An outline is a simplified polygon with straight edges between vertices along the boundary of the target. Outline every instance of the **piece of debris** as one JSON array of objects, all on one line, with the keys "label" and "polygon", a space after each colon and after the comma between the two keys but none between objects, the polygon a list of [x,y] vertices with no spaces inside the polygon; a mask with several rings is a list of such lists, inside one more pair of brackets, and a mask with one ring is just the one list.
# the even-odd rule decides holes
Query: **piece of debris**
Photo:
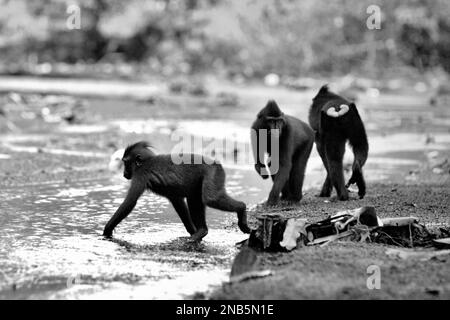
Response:
[{"label": "piece of debris", "polygon": [[257,217],[258,221],[258,228],[252,231],[249,238],[249,247],[256,248],[261,250],[274,251],[282,251],[285,249],[279,245],[282,240],[284,232],[286,227],[287,219],[283,218],[280,214],[274,213],[267,213],[269,214],[264,214]]},{"label": "piece of debris", "polygon": [[[374,207],[363,207],[352,210],[342,211],[327,219],[313,223],[309,223],[304,219],[288,219],[284,218],[279,214],[270,213],[261,215],[257,218],[259,222],[258,228],[252,231],[249,240],[249,247],[267,251],[289,251],[297,247],[297,244],[301,243],[311,245],[325,243],[350,236],[356,240],[367,239],[370,228],[380,226],[381,222],[376,215]],[[356,228],[357,225],[366,227],[364,228]],[[352,231],[346,233],[351,227]]]},{"label": "piece of debris", "polygon": [[333,241],[352,235],[352,232],[349,230],[342,233],[336,234],[329,236],[322,237],[320,238],[314,239],[307,244],[309,245],[326,244]]},{"label": "piece of debris", "polygon": [[384,227],[388,227],[389,226],[393,227],[408,226],[418,222],[418,218],[414,217],[397,217],[395,218],[385,218],[381,220]]},{"label": "piece of debris", "polygon": [[324,220],[312,223],[307,227],[308,235],[308,240],[317,239],[334,235],[346,231],[351,227],[355,226],[358,224],[370,227],[380,226],[381,222],[377,216],[373,207],[363,207],[351,210],[341,211],[330,217]]},{"label": "piece of debris", "polygon": [[305,227],[308,219],[289,219],[287,222],[282,241],[280,243],[281,246],[285,248],[289,251],[297,247],[298,240],[302,234],[307,238],[307,232]]},{"label": "piece of debris", "polygon": [[414,217],[403,217],[399,218],[388,218],[382,219],[383,225],[372,232],[371,237],[373,242],[404,247],[428,247],[432,246],[433,235],[426,229],[426,227],[418,223],[418,219]]},{"label": "piece of debris", "polygon": [[436,248],[441,249],[450,249],[450,238],[444,238],[440,239],[437,239],[433,240],[433,244]]},{"label": "piece of debris", "polygon": [[[340,239],[363,242],[368,240],[372,242],[405,247],[431,247],[436,244],[432,242],[438,237],[447,237],[449,236],[432,234],[425,226],[418,223],[417,217],[401,217],[380,219],[376,214],[375,209],[369,206],[339,212],[329,218],[315,222],[309,222],[305,219],[285,218],[278,213],[266,213],[258,216],[258,227],[252,231],[248,240],[248,246],[257,250],[270,251],[289,251],[299,246],[306,245],[324,245]],[[440,244],[445,247],[447,239]]]}]

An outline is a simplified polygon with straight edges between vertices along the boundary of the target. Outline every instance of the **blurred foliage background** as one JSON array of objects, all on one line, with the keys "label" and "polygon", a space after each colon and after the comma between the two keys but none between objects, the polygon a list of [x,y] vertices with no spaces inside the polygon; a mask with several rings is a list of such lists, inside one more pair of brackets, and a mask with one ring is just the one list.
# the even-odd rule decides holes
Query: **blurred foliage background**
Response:
[{"label": "blurred foliage background", "polygon": [[[271,73],[293,76],[340,74],[354,73],[377,77],[404,72],[422,73],[431,70],[450,72],[450,2],[446,0],[339,0],[335,1],[317,0],[290,1],[284,0],[133,0],[126,1],[114,0],[33,0],[0,0],[0,72],[4,74],[53,74],[62,73],[71,74],[97,72],[137,75],[147,73],[166,76],[207,72],[223,76],[252,78]],[[369,30],[365,24],[369,15],[366,11],[369,5],[378,5],[381,9],[381,30]],[[67,6],[77,4],[81,9],[81,29],[69,30],[66,25],[68,17]]]}]

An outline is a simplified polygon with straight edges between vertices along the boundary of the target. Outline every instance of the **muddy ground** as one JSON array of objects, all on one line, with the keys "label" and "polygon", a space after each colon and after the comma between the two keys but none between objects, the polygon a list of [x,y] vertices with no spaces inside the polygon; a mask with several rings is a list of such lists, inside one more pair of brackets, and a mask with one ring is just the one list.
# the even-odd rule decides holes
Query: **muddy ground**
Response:
[{"label": "muddy ground", "polygon": [[[259,261],[255,266],[255,270],[273,270],[273,275],[267,278],[249,280],[241,283],[227,284],[212,294],[212,299],[450,299],[450,256],[434,258],[428,261],[419,261],[415,259],[404,260],[387,256],[386,250],[398,247],[372,243],[336,242],[323,247],[302,247],[287,253],[258,253]],[[370,193],[362,200],[355,200],[345,203],[334,200],[328,203],[309,193],[298,207],[288,212],[281,211],[283,216],[307,218],[313,221],[321,220],[329,214],[341,210],[369,205],[375,207],[378,215],[384,217],[417,216],[422,223],[434,224],[438,221],[448,225],[450,204],[448,196],[449,186],[448,182],[444,184],[438,183],[431,183],[415,185],[375,183],[370,185]],[[368,290],[366,282],[371,273],[367,273],[367,268],[372,265],[379,266],[381,274],[381,289]],[[433,249],[416,249],[420,250],[435,250]]]},{"label": "muddy ground", "polygon": [[[150,140],[159,152],[170,152],[173,145],[169,134],[181,126],[189,134],[216,137],[231,136],[240,141],[248,142],[248,130],[255,114],[268,98],[275,98],[286,112],[306,120],[309,102],[314,92],[301,92],[280,88],[267,88],[256,85],[241,86],[211,83],[205,95],[175,94],[162,90],[155,94],[155,84],[145,96],[145,86],[139,85],[139,96],[115,97],[106,94],[91,96],[94,84],[89,84],[89,97],[78,94],[69,98],[84,101],[85,105],[79,113],[67,115],[67,105],[74,105],[73,101],[58,104],[58,98],[26,93],[18,95],[2,94],[2,107],[9,125],[1,117],[0,148],[0,238],[0,297],[32,299],[138,298],[287,299],[357,299],[450,298],[450,255],[423,261],[391,257],[385,253],[391,246],[369,243],[335,242],[323,247],[306,247],[287,253],[259,253],[256,269],[274,271],[272,276],[230,285],[226,280],[237,249],[233,245],[247,237],[238,231],[234,215],[208,210],[209,234],[199,248],[186,245],[185,232],[173,210],[165,201],[153,196],[147,196],[128,219],[117,228],[113,243],[101,239],[102,228],[124,196],[126,185],[119,174],[108,170],[109,157],[116,149],[141,139]],[[274,210],[290,217],[304,217],[313,221],[322,219],[335,212],[367,205],[374,206],[379,217],[416,216],[421,223],[435,227],[450,225],[449,206],[450,110],[447,106],[431,107],[425,94],[385,93],[377,98],[362,96],[358,105],[367,128],[371,150],[365,170],[368,190],[366,198],[345,202],[315,197],[324,178],[324,171],[316,151],[311,156],[305,181],[304,198],[296,207],[284,206]],[[256,212],[269,211],[258,206],[267,196],[271,182],[261,180],[249,165],[237,165],[225,162],[227,189],[231,195],[247,202],[250,222],[254,225]],[[369,265],[378,265],[381,271],[381,289],[369,290],[366,285]],[[347,152],[345,164],[351,164],[351,153]],[[76,281],[68,282],[74,274]]]}]

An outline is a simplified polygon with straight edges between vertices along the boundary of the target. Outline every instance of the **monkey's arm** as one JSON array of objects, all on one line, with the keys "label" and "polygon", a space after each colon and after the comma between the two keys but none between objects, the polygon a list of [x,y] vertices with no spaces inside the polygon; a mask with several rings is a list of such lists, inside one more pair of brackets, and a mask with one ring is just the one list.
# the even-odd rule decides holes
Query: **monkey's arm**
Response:
[{"label": "monkey's arm", "polygon": [[269,176],[264,163],[263,164],[265,151],[260,149],[259,132],[257,128],[256,127],[252,127],[251,136],[251,140],[252,150],[254,158],[255,163],[254,167],[256,172],[264,179],[267,179]]},{"label": "monkey's arm", "polygon": [[123,219],[127,217],[129,213],[133,210],[137,202],[137,201],[144,191],[145,187],[140,183],[136,181],[132,181],[131,185],[128,191],[126,198],[106,225],[104,229],[103,235],[107,237],[111,237],[114,229]]},{"label": "monkey's arm", "polygon": [[291,170],[292,165],[291,160],[291,152],[288,152],[286,155],[280,156],[279,163],[279,168],[278,172],[274,176],[272,189],[271,189],[267,203],[268,206],[274,205],[278,202],[279,196],[284,186],[289,179],[289,175]]}]

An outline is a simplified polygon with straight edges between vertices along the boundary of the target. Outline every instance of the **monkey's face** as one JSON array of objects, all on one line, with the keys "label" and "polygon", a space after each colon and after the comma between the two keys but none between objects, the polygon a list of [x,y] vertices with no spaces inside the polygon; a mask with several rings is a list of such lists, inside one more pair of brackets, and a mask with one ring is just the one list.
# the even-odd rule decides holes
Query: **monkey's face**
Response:
[{"label": "monkey's face", "polygon": [[135,175],[137,169],[142,166],[143,162],[141,154],[130,154],[123,158],[122,160],[124,164],[124,177],[129,180]]},{"label": "monkey's face", "polygon": [[268,133],[269,135],[274,134],[279,136],[280,134],[281,136],[282,129],[285,123],[284,116],[274,117],[267,116],[265,120],[267,129],[268,129]]},{"label": "monkey's face", "polygon": [[328,117],[337,118],[344,116],[349,110],[349,106],[346,104],[341,104],[333,103],[334,102],[325,104],[322,110]]},{"label": "monkey's face", "polygon": [[132,162],[130,158],[127,157],[122,159],[124,166],[124,177],[128,180],[130,180],[132,178],[133,172],[133,160]]}]

